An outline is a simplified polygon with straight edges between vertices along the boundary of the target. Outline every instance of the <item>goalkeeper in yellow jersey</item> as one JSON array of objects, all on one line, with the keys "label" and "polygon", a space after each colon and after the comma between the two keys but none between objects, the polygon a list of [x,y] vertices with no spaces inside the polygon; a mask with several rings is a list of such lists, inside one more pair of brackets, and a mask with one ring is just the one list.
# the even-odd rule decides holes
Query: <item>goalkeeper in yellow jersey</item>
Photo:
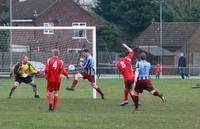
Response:
[{"label": "goalkeeper in yellow jersey", "polygon": [[36,98],[40,98],[38,94],[38,90],[36,85],[32,79],[32,77],[33,75],[38,73],[38,72],[28,61],[28,57],[26,56],[22,56],[21,61],[22,62],[17,63],[15,66],[14,71],[15,81],[13,87],[12,87],[10,92],[9,94],[9,98],[11,98],[13,93],[18,86],[23,82],[27,84],[30,84],[32,86],[34,93],[34,97]]}]

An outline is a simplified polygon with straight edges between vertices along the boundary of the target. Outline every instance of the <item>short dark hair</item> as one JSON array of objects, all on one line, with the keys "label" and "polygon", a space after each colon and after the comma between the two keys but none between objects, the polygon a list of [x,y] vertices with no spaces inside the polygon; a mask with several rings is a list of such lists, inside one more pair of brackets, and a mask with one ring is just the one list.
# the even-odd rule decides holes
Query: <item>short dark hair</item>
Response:
[{"label": "short dark hair", "polygon": [[119,57],[122,58],[120,57],[125,57],[130,53],[128,52],[121,52],[123,53],[119,53]]},{"label": "short dark hair", "polygon": [[147,59],[146,58],[146,53],[142,52],[141,54],[140,52],[140,58],[143,60]]},{"label": "short dark hair", "polygon": [[84,51],[82,52],[84,52],[88,53],[89,51],[90,50],[86,48],[82,50]]}]

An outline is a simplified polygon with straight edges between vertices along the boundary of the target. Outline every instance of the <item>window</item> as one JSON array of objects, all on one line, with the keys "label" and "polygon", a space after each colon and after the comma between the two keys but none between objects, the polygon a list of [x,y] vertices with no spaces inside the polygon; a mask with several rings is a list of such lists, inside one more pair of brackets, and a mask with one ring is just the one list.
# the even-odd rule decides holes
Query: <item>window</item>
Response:
[{"label": "window", "polygon": [[[86,38],[86,30],[81,29],[79,30],[75,30],[74,29],[72,38],[75,39],[82,39]],[[79,26],[77,27],[84,26],[82,27],[86,26],[86,23],[81,22],[83,23],[79,22],[81,23],[78,22],[75,22],[71,24],[73,25],[71,26]]]},{"label": "window", "polygon": [[[52,29],[44,29],[44,34],[54,34],[54,30]],[[44,27],[53,27],[54,25],[54,23],[44,23]]]}]

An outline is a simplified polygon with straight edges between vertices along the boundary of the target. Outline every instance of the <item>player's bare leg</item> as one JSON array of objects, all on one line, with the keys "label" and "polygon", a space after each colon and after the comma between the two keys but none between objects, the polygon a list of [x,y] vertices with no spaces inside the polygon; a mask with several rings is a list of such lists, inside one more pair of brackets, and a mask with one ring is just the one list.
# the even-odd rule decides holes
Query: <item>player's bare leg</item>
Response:
[{"label": "player's bare leg", "polygon": [[34,94],[35,99],[36,98],[40,98],[39,93],[38,95],[38,90],[36,85],[33,80],[30,84],[32,87]]},{"label": "player's bare leg", "polygon": [[10,91],[9,96],[9,98],[11,98],[13,93],[14,93],[15,89],[20,85],[19,82],[17,82],[15,81],[13,86]]},{"label": "player's bare leg", "polygon": [[102,91],[95,82],[92,82],[91,85],[95,90],[96,88],[96,91],[100,94],[102,99],[104,99],[104,93]]},{"label": "player's bare leg", "polygon": [[164,94],[160,94],[157,90],[154,89],[149,92],[154,96],[157,96],[161,99],[163,103],[167,101],[166,100],[164,96],[162,95]]},{"label": "player's bare leg", "polygon": [[54,93],[54,97],[53,110],[56,111],[56,109],[58,101],[58,91],[55,91]]},{"label": "player's bare leg", "polygon": [[70,87],[67,87],[66,90],[74,91],[76,86],[77,86],[79,78],[81,78],[83,76],[79,73],[78,73],[74,75],[74,79]]},{"label": "player's bare leg", "polygon": [[48,91],[47,92],[47,97],[49,105],[49,110],[48,108],[49,112],[53,111],[52,97],[52,92]]},{"label": "player's bare leg", "polygon": [[127,87],[129,91],[129,93],[134,104],[135,108],[135,110],[137,110],[139,105],[139,93],[138,93],[135,91],[136,81],[129,80],[125,83],[127,83]]},{"label": "player's bare leg", "polygon": [[132,89],[131,88],[130,92],[129,92],[135,107],[135,110],[138,110],[139,104],[139,93],[138,93]]}]

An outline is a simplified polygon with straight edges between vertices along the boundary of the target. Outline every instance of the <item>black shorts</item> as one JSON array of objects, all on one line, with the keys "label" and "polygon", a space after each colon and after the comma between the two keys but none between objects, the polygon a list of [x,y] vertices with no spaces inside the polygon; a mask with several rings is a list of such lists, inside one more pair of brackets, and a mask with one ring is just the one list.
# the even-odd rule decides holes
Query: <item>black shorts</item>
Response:
[{"label": "black shorts", "polygon": [[28,76],[26,77],[15,77],[15,81],[19,83],[19,84],[23,82],[26,83],[31,83],[32,81],[32,77]]}]

